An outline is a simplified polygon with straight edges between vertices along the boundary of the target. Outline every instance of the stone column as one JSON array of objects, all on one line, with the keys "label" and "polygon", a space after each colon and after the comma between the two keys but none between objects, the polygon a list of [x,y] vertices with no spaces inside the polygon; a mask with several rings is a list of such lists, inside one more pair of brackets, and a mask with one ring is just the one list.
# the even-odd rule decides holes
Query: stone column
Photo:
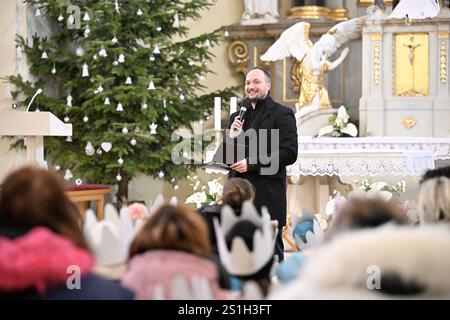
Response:
[{"label": "stone column", "polygon": [[383,81],[385,74],[387,79],[393,72],[384,70],[387,64],[383,62],[385,53],[392,53],[392,48],[389,46],[385,46],[385,40],[383,36],[383,30],[381,26],[370,26],[363,29],[363,61],[367,62],[363,64],[362,92],[362,96],[360,100],[359,114],[360,126],[359,130],[361,136],[384,135],[384,124],[383,115],[384,111],[383,94],[385,88],[389,88],[391,84],[389,81]]},{"label": "stone column", "polygon": [[327,7],[331,9],[341,9],[345,8],[344,4],[344,0],[327,0],[325,4],[326,6]]},{"label": "stone column", "polygon": [[450,31],[448,24],[443,24],[438,27],[438,32],[430,35],[430,52],[436,52],[430,61],[430,69],[434,70],[438,70],[432,78],[432,82],[436,84],[436,96],[434,100],[434,129],[433,136],[450,137],[450,128],[447,122],[441,120],[444,119],[450,119],[450,97],[448,73],[449,73]]}]

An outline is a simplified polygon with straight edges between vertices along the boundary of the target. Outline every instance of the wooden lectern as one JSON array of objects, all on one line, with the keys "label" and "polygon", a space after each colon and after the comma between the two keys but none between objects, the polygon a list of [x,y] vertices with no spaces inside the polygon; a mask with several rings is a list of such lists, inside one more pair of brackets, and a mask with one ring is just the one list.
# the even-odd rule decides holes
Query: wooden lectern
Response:
[{"label": "wooden lectern", "polygon": [[72,136],[72,124],[65,124],[50,112],[26,112],[11,111],[7,112],[0,112],[0,136],[24,136],[27,150],[27,162],[31,164],[37,164],[42,167],[47,168],[46,162],[44,159],[44,136]]}]

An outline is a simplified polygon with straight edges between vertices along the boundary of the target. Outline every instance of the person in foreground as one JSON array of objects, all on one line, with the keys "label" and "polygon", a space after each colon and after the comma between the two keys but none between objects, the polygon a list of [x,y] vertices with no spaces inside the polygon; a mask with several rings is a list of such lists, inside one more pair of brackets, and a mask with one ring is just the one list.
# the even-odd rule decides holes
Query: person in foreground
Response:
[{"label": "person in foreground", "polygon": [[4,180],[0,194],[0,299],[81,299],[85,300],[96,299],[132,299],[134,295],[132,291],[124,288],[118,284],[93,274],[94,259],[89,250],[80,228],[78,212],[65,194],[62,186],[53,174],[43,169],[31,167],[25,167],[11,174]]},{"label": "person in foreground", "polygon": [[199,299],[203,300],[236,298],[230,291],[221,289],[219,283],[219,274],[216,264],[208,258],[212,252],[207,226],[201,215],[187,207],[181,206],[164,205],[155,212],[144,225],[133,241],[130,247],[128,269],[122,280],[122,284],[136,292],[136,299],[143,300],[184,300]]}]

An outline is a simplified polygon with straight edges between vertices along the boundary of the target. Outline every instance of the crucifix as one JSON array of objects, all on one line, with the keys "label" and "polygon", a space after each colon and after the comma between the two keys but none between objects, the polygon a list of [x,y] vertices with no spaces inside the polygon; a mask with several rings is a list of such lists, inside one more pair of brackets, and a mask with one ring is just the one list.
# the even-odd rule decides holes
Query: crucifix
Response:
[{"label": "crucifix", "polygon": [[410,62],[410,65],[413,65],[414,61],[415,54],[415,50],[416,48],[421,46],[422,45],[421,43],[414,45],[414,38],[412,37],[410,37],[410,44],[403,44],[403,46],[407,47],[409,50],[408,58]]}]

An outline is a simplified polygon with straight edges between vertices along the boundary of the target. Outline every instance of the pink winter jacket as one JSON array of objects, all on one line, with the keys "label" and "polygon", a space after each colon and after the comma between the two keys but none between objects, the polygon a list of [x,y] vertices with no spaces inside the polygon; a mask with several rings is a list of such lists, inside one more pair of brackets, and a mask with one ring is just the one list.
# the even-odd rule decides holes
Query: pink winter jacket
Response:
[{"label": "pink winter jacket", "polygon": [[[205,299],[204,295],[198,295],[198,290],[201,285],[199,278],[203,278],[203,284],[208,282],[212,298],[221,300],[226,299],[233,299],[237,297],[229,291],[220,288],[219,284],[217,268],[213,262],[201,257],[181,251],[169,250],[151,250],[133,257],[129,263],[127,271],[122,280],[122,284],[135,292],[135,299],[143,300],[150,299]],[[187,285],[189,294],[182,294],[187,291],[178,288],[174,296],[174,284],[179,283],[180,277]]]},{"label": "pink winter jacket", "polygon": [[42,294],[50,287],[65,284],[69,274],[67,270],[69,266],[77,266],[82,275],[89,274],[94,264],[94,259],[87,250],[77,247],[72,240],[64,236],[56,234],[48,229],[43,227],[36,227],[24,235],[15,239],[11,239],[0,237],[0,292],[12,292],[33,289]]}]

